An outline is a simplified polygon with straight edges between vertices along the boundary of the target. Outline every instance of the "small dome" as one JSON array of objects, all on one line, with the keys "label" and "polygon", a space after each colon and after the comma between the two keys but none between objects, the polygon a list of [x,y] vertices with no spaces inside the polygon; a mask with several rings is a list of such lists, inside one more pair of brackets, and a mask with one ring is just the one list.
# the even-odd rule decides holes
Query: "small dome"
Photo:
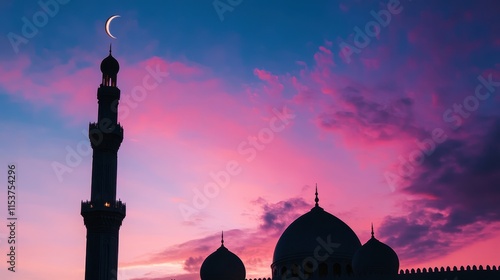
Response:
[{"label": "small dome", "polygon": [[200,274],[202,280],[245,280],[246,274],[245,266],[239,257],[230,251],[222,244],[221,247],[207,257],[201,265]]},{"label": "small dome", "polygon": [[300,259],[312,254],[318,246],[318,237],[329,243],[337,243],[339,245],[330,256],[336,258],[351,259],[354,253],[362,246],[357,236],[349,226],[341,220],[333,215],[325,211],[317,205],[311,209],[312,210],[301,216],[291,223],[283,233],[278,241],[274,251],[273,259],[273,263],[294,259]]},{"label": "small dome", "polygon": [[118,61],[110,54],[101,62],[100,68],[102,73],[109,76],[116,76],[116,75],[119,71],[119,65]]},{"label": "small dome", "polygon": [[372,236],[370,240],[361,247],[355,254],[353,258],[352,265],[354,272],[359,275],[371,275],[375,274],[382,275],[397,275],[399,268],[399,259],[395,251],[389,246],[381,242],[374,237],[372,231]]}]

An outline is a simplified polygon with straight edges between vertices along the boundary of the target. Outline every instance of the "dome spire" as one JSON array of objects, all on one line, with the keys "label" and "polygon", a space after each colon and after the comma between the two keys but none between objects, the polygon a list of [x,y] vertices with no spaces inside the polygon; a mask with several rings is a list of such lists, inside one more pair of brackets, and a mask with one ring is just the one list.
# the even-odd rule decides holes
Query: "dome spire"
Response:
[{"label": "dome spire", "polygon": [[356,252],[352,258],[352,266],[354,273],[361,276],[374,274],[385,275],[397,275],[399,268],[399,259],[395,251],[391,247],[376,239],[374,235],[373,223],[371,223],[371,238],[360,248]]},{"label": "dome spire", "polygon": [[200,268],[200,276],[201,280],[219,280],[223,279],[238,280],[245,280],[246,272],[245,266],[239,257],[229,250],[223,245],[223,230],[221,236],[221,246],[217,249],[204,260]]},{"label": "dome spire", "polygon": [[319,203],[319,201],[317,189],[317,183],[316,183],[315,198],[315,207],[319,207],[318,201]]}]

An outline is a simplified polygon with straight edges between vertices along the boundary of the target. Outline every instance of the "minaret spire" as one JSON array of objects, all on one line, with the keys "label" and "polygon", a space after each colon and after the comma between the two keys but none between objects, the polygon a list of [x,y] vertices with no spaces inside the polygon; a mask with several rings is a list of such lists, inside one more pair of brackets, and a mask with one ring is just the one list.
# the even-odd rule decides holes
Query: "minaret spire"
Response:
[{"label": "minaret spire", "polygon": [[110,56],[112,53],[112,43],[110,43],[109,54]]},{"label": "minaret spire", "polygon": [[373,223],[371,223],[371,237],[374,238],[374,234]]},{"label": "minaret spire", "polygon": [[315,207],[319,207],[318,201],[319,202],[317,187],[317,183],[316,183],[315,198]]},{"label": "minaret spire", "polygon": [[221,247],[224,247],[224,239],[223,232],[222,230],[221,239]]}]

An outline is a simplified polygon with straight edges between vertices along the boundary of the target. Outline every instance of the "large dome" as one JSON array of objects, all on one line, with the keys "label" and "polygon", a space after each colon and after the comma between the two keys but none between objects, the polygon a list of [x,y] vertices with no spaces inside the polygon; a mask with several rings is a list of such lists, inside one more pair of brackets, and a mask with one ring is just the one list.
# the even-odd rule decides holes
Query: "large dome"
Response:
[{"label": "large dome", "polygon": [[398,273],[399,265],[399,258],[393,249],[375,238],[372,230],[372,235],[371,239],[358,250],[353,257],[352,266],[355,273],[359,275],[372,275],[376,274],[381,275],[395,275]]},{"label": "large dome", "polygon": [[[287,229],[282,234],[276,245],[273,257],[273,263],[299,259],[303,259],[314,254],[315,250],[318,251],[318,246],[324,252],[328,252],[330,257],[351,260],[354,253],[362,246],[357,236],[349,226],[341,220],[333,215],[327,212],[316,203],[316,206],[307,213],[301,216],[289,225]],[[330,248],[325,248],[325,245]]]},{"label": "large dome", "polygon": [[222,244],[221,247],[207,257],[202,264],[200,271],[200,275],[202,280],[245,280],[246,274],[245,266],[239,257],[230,251]]}]

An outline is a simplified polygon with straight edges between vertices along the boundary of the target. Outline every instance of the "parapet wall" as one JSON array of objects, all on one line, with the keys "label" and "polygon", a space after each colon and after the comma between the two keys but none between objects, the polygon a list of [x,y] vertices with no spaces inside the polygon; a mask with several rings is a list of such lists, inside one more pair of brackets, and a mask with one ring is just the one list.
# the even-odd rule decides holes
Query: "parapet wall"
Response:
[{"label": "parapet wall", "polygon": [[[458,268],[455,266],[451,268],[447,267],[422,268],[401,270],[399,274],[394,276],[370,275],[363,276],[349,275],[344,275],[334,278],[330,277],[318,278],[321,280],[343,279],[362,280],[500,280],[500,266],[484,266],[480,265],[478,266],[474,265],[472,266],[468,265],[467,267],[462,266]],[[250,278],[245,280],[273,280],[267,276],[262,278]],[[290,277],[290,279],[282,279],[285,280],[309,280],[298,277]],[[316,280],[313,276],[310,280]]]},{"label": "parapet wall", "polygon": [[463,265],[458,269],[455,265],[453,268],[447,267],[422,268],[401,270],[396,279],[401,280],[408,280],[412,279],[419,280],[489,280],[500,280],[500,271],[497,266],[490,266],[488,265],[484,267],[482,265],[478,266],[474,265],[472,267],[469,265],[465,267]]}]

